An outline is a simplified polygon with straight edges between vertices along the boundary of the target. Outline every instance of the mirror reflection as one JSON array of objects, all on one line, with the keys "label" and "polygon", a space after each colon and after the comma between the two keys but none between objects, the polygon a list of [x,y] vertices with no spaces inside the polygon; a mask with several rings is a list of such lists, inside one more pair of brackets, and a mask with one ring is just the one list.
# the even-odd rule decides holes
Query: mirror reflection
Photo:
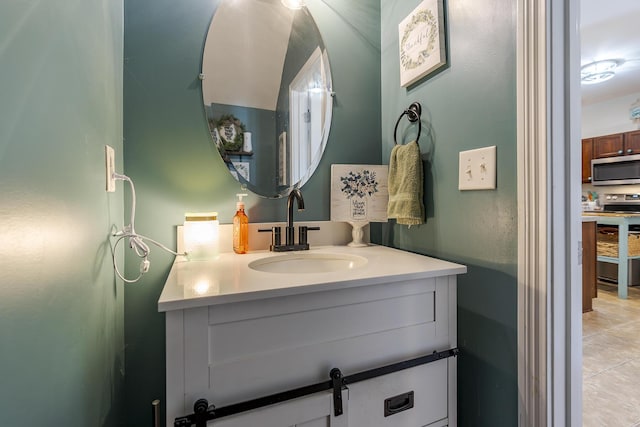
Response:
[{"label": "mirror reflection", "polygon": [[262,196],[274,198],[288,194],[291,188],[302,186],[310,177],[320,161],[328,137],[332,110],[332,87],[327,53],[315,22],[306,7],[290,9],[280,0],[222,0],[214,14],[208,33],[203,54],[203,101],[212,138],[231,174],[253,192]]}]

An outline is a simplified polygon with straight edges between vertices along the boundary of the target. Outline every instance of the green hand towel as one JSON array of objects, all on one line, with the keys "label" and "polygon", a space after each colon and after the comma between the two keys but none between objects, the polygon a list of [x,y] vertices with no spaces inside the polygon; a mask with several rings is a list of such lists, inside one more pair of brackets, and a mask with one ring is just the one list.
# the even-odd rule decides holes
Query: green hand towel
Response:
[{"label": "green hand towel", "polygon": [[391,153],[388,178],[389,202],[387,212],[388,218],[395,218],[398,224],[409,225],[419,225],[424,223],[423,188],[423,175],[420,148],[415,140],[405,145],[395,145]]}]

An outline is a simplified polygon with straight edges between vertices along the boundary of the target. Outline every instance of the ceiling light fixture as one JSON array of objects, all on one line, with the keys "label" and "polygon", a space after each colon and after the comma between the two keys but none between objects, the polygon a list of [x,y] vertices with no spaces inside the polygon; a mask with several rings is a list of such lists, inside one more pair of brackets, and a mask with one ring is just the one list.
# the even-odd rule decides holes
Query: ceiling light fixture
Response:
[{"label": "ceiling light fixture", "polygon": [[597,61],[585,65],[581,67],[581,81],[585,84],[594,84],[601,83],[610,79],[615,76],[614,70],[623,63],[623,61],[610,59],[608,60]]},{"label": "ceiling light fixture", "polygon": [[303,0],[281,0],[282,4],[286,7],[293,10],[297,10],[302,8],[305,5]]}]

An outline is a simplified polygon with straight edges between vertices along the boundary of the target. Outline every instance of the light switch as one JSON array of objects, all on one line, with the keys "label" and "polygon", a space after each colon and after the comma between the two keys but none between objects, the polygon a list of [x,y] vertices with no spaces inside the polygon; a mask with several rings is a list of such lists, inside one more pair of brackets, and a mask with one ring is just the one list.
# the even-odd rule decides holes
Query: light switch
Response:
[{"label": "light switch", "polygon": [[496,189],[496,146],[492,146],[471,150],[459,152],[459,190],[473,190]]}]

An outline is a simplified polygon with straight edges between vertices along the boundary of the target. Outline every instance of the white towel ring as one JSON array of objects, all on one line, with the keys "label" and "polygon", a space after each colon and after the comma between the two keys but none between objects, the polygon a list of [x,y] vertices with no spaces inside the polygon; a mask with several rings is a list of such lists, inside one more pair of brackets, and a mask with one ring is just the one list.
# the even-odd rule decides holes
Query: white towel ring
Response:
[{"label": "white towel ring", "polygon": [[400,121],[405,114],[407,115],[407,119],[412,123],[418,122],[418,134],[416,138],[416,142],[417,144],[421,133],[421,122],[420,118],[421,114],[421,104],[418,102],[413,102],[409,107],[402,112],[396,123],[394,130],[394,144],[397,145],[397,141],[396,136],[398,126]]}]

